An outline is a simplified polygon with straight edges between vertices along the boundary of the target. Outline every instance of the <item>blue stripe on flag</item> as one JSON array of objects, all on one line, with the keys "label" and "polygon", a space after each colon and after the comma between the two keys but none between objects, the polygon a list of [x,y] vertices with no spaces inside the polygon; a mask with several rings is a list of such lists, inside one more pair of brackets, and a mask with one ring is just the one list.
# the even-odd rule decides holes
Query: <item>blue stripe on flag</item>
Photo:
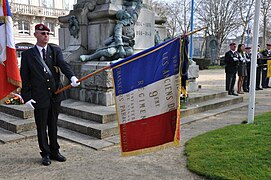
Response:
[{"label": "blue stripe on flag", "polygon": [[113,72],[115,87],[116,96],[129,92],[135,89],[141,88],[160,80],[165,78],[179,73],[180,59],[180,38],[175,38],[159,45],[148,49],[139,53],[129,57],[111,65]]},{"label": "blue stripe on flag", "polygon": [[4,0],[6,1],[6,4],[7,16],[12,16],[9,4],[8,0]]}]

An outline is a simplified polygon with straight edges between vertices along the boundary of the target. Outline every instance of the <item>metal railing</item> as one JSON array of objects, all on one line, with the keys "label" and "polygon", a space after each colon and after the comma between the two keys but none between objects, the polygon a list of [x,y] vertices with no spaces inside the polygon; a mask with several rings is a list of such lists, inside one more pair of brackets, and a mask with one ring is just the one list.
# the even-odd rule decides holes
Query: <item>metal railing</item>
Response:
[{"label": "metal railing", "polygon": [[48,8],[37,6],[28,5],[15,3],[10,3],[11,11],[13,14],[28,15],[36,16],[47,17],[58,18],[56,17],[67,15],[69,12],[69,10],[60,9]]}]

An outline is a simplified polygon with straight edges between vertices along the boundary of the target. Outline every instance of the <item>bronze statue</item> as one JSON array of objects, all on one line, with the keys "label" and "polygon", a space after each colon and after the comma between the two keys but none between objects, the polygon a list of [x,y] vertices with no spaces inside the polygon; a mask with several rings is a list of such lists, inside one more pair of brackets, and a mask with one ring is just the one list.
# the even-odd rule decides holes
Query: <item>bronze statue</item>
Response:
[{"label": "bronze statue", "polygon": [[109,37],[104,43],[105,47],[96,50],[96,52],[90,55],[81,55],[80,58],[81,61],[88,61],[96,59],[97,60],[114,60],[127,57],[133,54],[134,38],[135,37],[134,28],[132,28],[126,29],[125,33],[123,35],[123,31],[124,27],[130,26],[134,26],[134,25],[138,18],[140,11],[142,7],[142,0],[136,0],[136,5],[135,9],[125,9],[117,11],[116,15],[117,21],[117,22],[114,28],[114,32],[113,36]]}]

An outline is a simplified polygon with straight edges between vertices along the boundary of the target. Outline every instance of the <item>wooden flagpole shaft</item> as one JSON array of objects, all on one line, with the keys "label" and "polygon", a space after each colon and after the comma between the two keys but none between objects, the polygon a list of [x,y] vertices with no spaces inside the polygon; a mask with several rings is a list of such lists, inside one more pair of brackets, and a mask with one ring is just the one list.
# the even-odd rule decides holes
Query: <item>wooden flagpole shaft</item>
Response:
[{"label": "wooden flagpole shaft", "polygon": [[[80,82],[89,78],[94,75],[103,71],[111,68],[111,66],[106,66],[106,67],[99,69],[95,71],[94,72],[87,75],[79,79],[77,82]],[[55,94],[59,94],[59,93],[72,87],[72,85],[70,84],[56,91]]]},{"label": "wooden flagpole shaft", "polygon": [[207,29],[209,27],[205,26],[207,27],[200,28],[190,32],[186,33],[187,34],[178,35],[175,37],[179,37],[182,36],[180,37],[188,36],[192,34],[196,33],[204,29]]}]

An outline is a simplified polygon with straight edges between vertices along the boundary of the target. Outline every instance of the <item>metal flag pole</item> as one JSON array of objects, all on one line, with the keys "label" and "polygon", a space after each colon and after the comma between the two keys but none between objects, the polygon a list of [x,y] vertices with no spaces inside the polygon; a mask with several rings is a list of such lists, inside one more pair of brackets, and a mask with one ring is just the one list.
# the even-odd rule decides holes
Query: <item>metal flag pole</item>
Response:
[{"label": "metal flag pole", "polygon": [[256,79],[256,68],[257,58],[258,44],[259,28],[259,24],[260,6],[260,0],[256,0],[255,2],[255,6],[254,25],[253,31],[252,46],[252,51],[251,66],[251,70],[250,89],[250,93],[248,111],[248,124],[250,124],[254,122],[255,108],[255,97]]},{"label": "metal flag pole", "polygon": [[[192,32],[194,28],[194,0],[192,0],[191,3],[191,19],[190,28],[190,32]],[[193,58],[193,36],[191,33],[190,40],[190,46],[189,53],[190,59],[192,62]]]}]

